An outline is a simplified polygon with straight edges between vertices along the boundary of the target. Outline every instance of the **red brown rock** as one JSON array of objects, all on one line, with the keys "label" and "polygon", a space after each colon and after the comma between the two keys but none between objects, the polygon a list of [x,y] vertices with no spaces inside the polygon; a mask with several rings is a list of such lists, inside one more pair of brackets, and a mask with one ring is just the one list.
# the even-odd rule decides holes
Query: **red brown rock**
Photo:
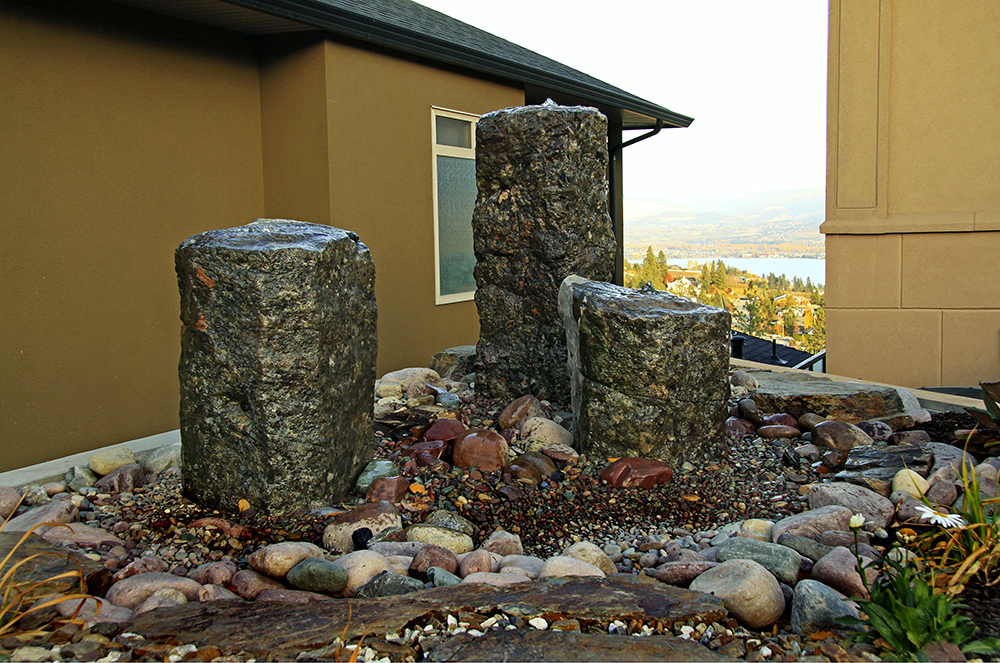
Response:
[{"label": "red brown rock", "polygon": [[435,566],[442,568],[450,573],[455,573],[459,567],[459,563],[455,554],[450,550],[441,546],[431,544],[425,546],[419,550],[413,558],[409,566],[409,572],[414,573],[425,574],[428,569]]},{"label": "red brown rock", "polygon": [[778,413],[763,417],[763,425],[777,425],[793,427],[794,428],[798,426],[798,422],[792,415],[785,413]]},{"label": "red brown rock", "polygon": [[261,592],[272,589],[285,589],[285,586],[279,581],[251,569],[243,569],[234,574],[230,582],[230,587],[236,594],[245,599],[250,600],[254,600]]},{"label": "red brown rock", "polygon": [[449,458],[450,446],[445,440],[427,440],[406,447],[402,452],[403,456],[415,458],[421,454],[426,453],[443,460]]},{"label": "red brown rock", "polygon": [[563,444],[552,444],[541,449],[541,452],[555,461],[563,462],[574,463],[578,460],[579,454],[573,448]]},{"label": "red brown rock", "polygon": [[792,426],[782,425],[766,425],[757,429],[757,433],[760,437],[768,439],[787,438],[795,438],[800,436],[801,432],[796,428]]},{"label": "red brown rock", "polygon": [[505,471],[512,481],[516,481],[522,479],[533,485],[537,485],[541,483],[542,479],[541,475],[535,468],[530,465],[520,465],[516,461],[508,466]]},{"label": "red brown rock", "polygon": [[668,482],[672,477],[672,469],[665,462],[651,459],[629,457],[618,459],[610,464],[601,474],[601,479],[614,488],[630,488],[634,487],[648,489],[658,484]]},{"label": "red brown rock", "polygon": [[729,417],[725,423],[725,431],[727,436],[740,437],[754,432],[755,428],[752,422],[745,419],[734,417]]},{"label": "red brown rock", "polygon": [[446,418],[441,418],[436,420],[424,434],[424,439],[428,441],[449,441],[467,430],[465,424],[457,420]]},{"label": "red brown rock", "polygon": [[453,459],[455,467],[475,467],[484,472],[491,472],[503,468],[507,462],[508,445],[505,439],[497,433],[481,429],[473,429],[460,435],[453,440]]},{"label": "red brown rock", "polygon": [[448,463],[426,452],[421,452],[416,458],[418,467],[428,467],[432,468],[437,472],[444,472],[451,469]]},{"label": "red brown rock", "polygon": [[486,572],[487,573],[495,573],[499,571],[499,563],[494,561],[493,557],[488,550],[480,549],[473,551],[464,556],[459,566],[459,576],[464,578],[474,573]]},{"label": "red brown rock", "polygon": [[533,417],[543,416],[540,401],[534,396],[529,394],[520,397],[509,404],[501,413],[498,420],[501,429],[519,428],[520,424],[527,419]]},{"label": "red brown rock", "polygon": [[400,475],[392,477],[382,477],[376,480],[369,488],[366,494],[366,502],[372,502],[385,501],[393,503],[398,503],[402,501],[403,497],[407,494],[410,482],[408,478]]}]

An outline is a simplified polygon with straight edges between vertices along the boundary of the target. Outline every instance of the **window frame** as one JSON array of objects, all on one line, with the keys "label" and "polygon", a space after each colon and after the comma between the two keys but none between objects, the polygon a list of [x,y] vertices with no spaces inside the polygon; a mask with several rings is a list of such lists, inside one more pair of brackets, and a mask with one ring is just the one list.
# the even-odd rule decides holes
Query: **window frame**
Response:
[{"label": "window frame", "polygon": [[[476,289],[467,292],[444,295],[441,294],[440,238],[438,188],[438,173],[437,158],[441,156],[475,160],[476,136],[476,125],[481,116],[475,114],[431,105],[431,122],[432,206],[433,224],[435,305],[450,304],[474,300]],[[471,123],[471,147],[467,148],[437,144],[437,116],[465,121]]]}]

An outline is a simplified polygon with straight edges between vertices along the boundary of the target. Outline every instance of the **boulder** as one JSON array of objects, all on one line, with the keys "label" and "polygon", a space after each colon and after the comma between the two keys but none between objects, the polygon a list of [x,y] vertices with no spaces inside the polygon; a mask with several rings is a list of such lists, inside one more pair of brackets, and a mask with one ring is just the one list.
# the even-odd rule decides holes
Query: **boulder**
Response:
[{"label": "boulder", "polygon": [[781,589],[775,577],[758,563],[743,559],[733,559],[705,571],[691,582],[690,589],[715,595],[722,600],[727,610],[749,628],[761,628],[775,622],[785,610],[785,600]]},{"label": "boulder", "polygon": [[729,391],[728,376],[731,316],[727,311],[699,304],[651,287],[635,290],[571,275],[563,283],[559,292],[559,307],[566,328],[577,448],[589,455],[608,457],[632,456],[657,459],[671,464],[719,460],[725,452],[725,423]]},{"label": "boulder", "polygon": [[865,487],[845,482],[833,482],[814,485],[808,496],[810,509],[817,509],[824,506],[833,505],[840,505],[846,507],[853,513],[859,513],[865,516],[866,521],[872,522],[878,527],[886,528],[891,523],[895,509],[891,501],[885,497]]},{"label": "boulder", "polygon": [[613,224],[608,213],[607,174],[607,119],[595,109],[546,104],[495,111],[480,117],[476,131],[478,197],[473,215],[473,240],[477,263],[474,271],[477,287],[475,299],[480,319],[480,336],[477,348],[477,392],[508,399],[527,393],[556,402],[567,402],[570,392],[566,363],[566,337],[557,308],[557,291],[562,280],[571,273],[600,281],[611,281],[614,275],[615,245]]},{"label": "boulder", "polygon": [[428,367],[439,375],[447,377],[455,374],[464,375],[474,371],[476,345],[463,345],[446,349],[433,355],[429,363]]},{"label": "boulder", "polygon": [[182,443],[182,486],[187,497],[209,508],[230,508],[244,498],[262,512],[284,513],[340,499],[352,491],[354,478],[373,453],[372,385],[375,379],[377,309],[374,290],[375,268],[368,249],[355,234],[325,225],[262,218],[245,226],[202,233],[184,240],[174,253],[181,296],[180,424]]}]

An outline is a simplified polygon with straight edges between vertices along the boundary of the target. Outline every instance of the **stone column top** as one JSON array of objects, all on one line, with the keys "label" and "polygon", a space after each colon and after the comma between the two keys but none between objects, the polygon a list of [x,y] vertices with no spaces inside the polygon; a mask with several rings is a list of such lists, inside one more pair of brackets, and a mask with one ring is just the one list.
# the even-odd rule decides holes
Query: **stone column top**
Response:
[{"label": "stone column top", "polygon": [[[631,289],[609,283],[593,281],[570,275],[564,282],[569,287],[580,288],[588,306],[603,308],[607,312],[616,312],[629,317],[657,317],[665,313],[678,314],[702,314],[719,310],[718,308],[682,297],[668,292],[655,290],[648,284],[638,289]],[[588,298],[588,293],[594,297]]]},{"label": "stone column top", "polygon": [[248,224],[231,228],[209,231],[192,236],[182,242],[179,249],[198,246],[199,248],[256,251],[270,251],[286,249],[296,249],[319,253],[331,242],[345,239],[349,239],[364,247],[356,233],[325,225],[294,220],[260,218]]}]

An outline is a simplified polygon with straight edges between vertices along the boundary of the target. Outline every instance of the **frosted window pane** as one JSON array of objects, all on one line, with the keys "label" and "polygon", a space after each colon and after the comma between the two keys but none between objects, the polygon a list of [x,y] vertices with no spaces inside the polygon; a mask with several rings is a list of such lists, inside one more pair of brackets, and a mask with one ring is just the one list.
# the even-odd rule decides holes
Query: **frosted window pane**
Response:
[{"label": "frosted window pane", "polygon": [[472,148],[471,132],[473,124],[468,121],[451,118],[439,115],[435,117],[436,125],[436,138],[437,144],[457,147]]},{"label": "frosted window pane", "polygon": [[475,160],[443,156],[437,156],[438,235],[439,239],[440,295],[473,292],[476,288],[473,271],[476,262],[473,250],[472,217],[477,191],[475,175]]}]

